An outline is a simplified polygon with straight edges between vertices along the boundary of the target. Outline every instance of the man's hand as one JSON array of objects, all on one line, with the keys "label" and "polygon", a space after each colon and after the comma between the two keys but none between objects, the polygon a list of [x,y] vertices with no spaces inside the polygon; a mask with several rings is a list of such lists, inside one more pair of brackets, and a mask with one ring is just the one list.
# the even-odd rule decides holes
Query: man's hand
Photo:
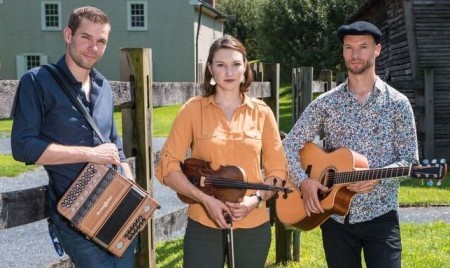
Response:
[{"label": "man's hand", "polygon": [[305,211],[309,217],[312,213],[324,213],[324,211],[320,203],[318,196],[318,191],[324,191],[324,192],[328,191],[328,187],[326,187],[323,185],[318,181],[310,179],[306,179],[301,182],[300,188],[305,207]]},{"label": "man's hand", "polygon": [[377,184],[378,185],[380,182],[380,180],[368,180],[370,181],[365,181],[349,184],[351,185],[347,186],[347,189],[354,192],[362,194],[367,193],[373,190]]},{"label": "man's hand", "polygon": [[92,154],[90,158],[90,162],[98,164],[111,164],[119,166],[121,164],[118,152],[118,150],[115,144],[111,143],[106,143],[102,144],[92,148]]}]

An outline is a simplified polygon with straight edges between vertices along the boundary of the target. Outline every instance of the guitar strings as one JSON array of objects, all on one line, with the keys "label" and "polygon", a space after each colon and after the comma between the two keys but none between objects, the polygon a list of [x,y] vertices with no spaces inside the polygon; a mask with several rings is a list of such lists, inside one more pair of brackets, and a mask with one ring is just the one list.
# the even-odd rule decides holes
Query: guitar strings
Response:
[{"label": "guitar strings", "polygon": [[404,176],[409,175],[410,166],[406,167],[384,168],[379,169],[365,170],[352,171],[336,172],[327,172],[326,180],[334,184],[348,183],[353,182],[369,180],[380,178],[387,178],[400,177]]}]

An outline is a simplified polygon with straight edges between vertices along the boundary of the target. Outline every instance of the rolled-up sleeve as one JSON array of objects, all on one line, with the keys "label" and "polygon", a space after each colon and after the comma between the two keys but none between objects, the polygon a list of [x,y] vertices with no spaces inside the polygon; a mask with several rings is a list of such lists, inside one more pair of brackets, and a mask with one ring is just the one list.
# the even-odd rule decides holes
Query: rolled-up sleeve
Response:
[{"label": "rolled-up sleeve", "polygon": [[189,110],[185,104],[180,110],[175,119],[170,133],[161,151],[160,157],[157,165],[155,174],[158,180],[164,185],[164,179],[170,172],[179,171],[181,170],[180,162],[183,162],[186,157],[186,152],[191,145],[193,140],[192,133],[192,123],[191,119],[193,116],[189,114]]},{"label": "rolled-up sleeve", "polygon": [[18,161],[24,162],[27,164],[33,164],[38,160],[49,144],[49,143],[39,138],[40,128],[43,122],[44,114],[43,106],[45,102],[45,98],[41,89],[37,83],[34,73],[30,72],[23,76],[19,84],[16,96],[16,104],[13,119],[13,123],[11,135],[11,146],[13,158]]},{"label": "rolled-up sleeve", "polygon": [[269,107],[267,107],[268,112],[267,113],[266,119],[264,124],[262,142],[263,142],[262,149],[262,157],[263,165],[265,172],[265,177],[277,177],[283,179],[287,179],[287,163],[286,158],[275,118]]}]

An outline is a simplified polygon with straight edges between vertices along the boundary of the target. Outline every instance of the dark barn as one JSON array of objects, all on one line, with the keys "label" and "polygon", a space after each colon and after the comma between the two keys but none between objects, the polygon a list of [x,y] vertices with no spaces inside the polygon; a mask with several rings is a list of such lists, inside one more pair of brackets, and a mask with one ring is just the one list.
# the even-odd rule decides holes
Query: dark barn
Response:
[{"label": "dark barn", "polygon": [[348,21],[352,22],[358,20],[366,20],[378,26],[383,34],[381,55],[378,59],[376,68],[379,76],[400,91],[408,96],[413,106],[417,124],[421,158],[443,158],[450,159],[450,0],[368,0]]}]

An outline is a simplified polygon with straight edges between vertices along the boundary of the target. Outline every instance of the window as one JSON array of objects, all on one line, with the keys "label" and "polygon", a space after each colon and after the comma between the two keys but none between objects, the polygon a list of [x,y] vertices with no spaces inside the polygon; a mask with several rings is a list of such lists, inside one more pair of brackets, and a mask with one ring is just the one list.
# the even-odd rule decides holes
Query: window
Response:
[{"label": "window", "polygon": [[128,24],[127,26],[128,30],[133,31],[146,31],[147,29],[147,2],[128,2],[127,5],[127,14]]},{"label": "window", "polygon": [[61,30],[61,6],[60,2],[51,1],[46,1],[48,2],[42,2],[41,7],[41,26],[42,30],[53,31],[57,31]]},{"label": "window", "polygon": [[26,65],[25,65],[27,69],[28,70],[32,68],[40,65],[40,55],[29,55],[27,56],[26,57]]},{"label": "window", "polygon": [[38,53],[34,54],[28,54],[18,55],[16,56],[17,76],[19,78],[27,71],[32,68],[38,66],[42,65],[47,64],[48,60],[48,59],[47,55],[39,54],[41,53]]}]

